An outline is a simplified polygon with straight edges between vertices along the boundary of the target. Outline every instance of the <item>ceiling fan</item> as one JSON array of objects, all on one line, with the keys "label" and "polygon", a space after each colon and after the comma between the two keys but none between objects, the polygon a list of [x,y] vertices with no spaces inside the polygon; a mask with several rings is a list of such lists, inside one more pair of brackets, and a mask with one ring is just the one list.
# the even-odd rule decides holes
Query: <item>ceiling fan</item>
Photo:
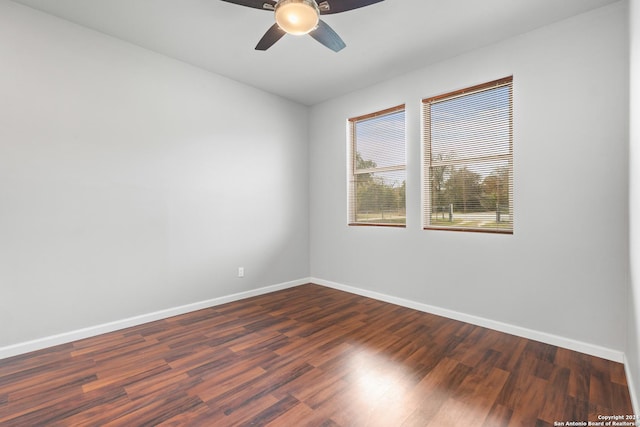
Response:
[{"label": "ceiling fan", "polygon": [[327,24],[319,18],[320,15],[340,13],[377,3],[384,0],[324,0],[319,3],[314,0],[222,0],[227,2],[263,10],[274,11],[276,23],[267,31],[255,47],[256,50],[264,51],[268,49],[286,34],[299,35],[308,34],[316,40],[333,51],[338,52],[346,46],[344,42],[336,32]]}]

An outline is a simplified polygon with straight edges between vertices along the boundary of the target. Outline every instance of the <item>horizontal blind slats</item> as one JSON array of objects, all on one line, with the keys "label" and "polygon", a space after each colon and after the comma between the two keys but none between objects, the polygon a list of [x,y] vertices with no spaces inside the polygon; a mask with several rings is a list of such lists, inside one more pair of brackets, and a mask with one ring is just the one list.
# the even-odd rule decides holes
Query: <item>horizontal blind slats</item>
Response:
[{"label": "horizontal blind slats", "polygon": [[424,186],[425,196],[423,211],[425,227],[462,230],[513,232],[513,173],[512,78],[500,79],[500,86],[492,82],[485,87],[477,86],[468,91],[456,91],[450,97],[443,95],[423,101]]},{"label": "horizontal blind slats", "polygon": [[405,226],[406,221],[406,212],[405,191],[406,181],[405,116],[404,105],[348,120],[350,126],[352,167],[349,186],[350,224],[360,224]]}]

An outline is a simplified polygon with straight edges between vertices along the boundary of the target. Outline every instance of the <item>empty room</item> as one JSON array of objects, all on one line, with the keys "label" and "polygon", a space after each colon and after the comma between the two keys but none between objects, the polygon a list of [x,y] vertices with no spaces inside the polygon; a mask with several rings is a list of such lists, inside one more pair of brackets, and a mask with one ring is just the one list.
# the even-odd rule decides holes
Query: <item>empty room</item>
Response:
[{"label": "empty room", "polygon": [[640,413],[640,111],[640,0],[449,0],[0,0],[0,426],[524,426],[638,426]]}]

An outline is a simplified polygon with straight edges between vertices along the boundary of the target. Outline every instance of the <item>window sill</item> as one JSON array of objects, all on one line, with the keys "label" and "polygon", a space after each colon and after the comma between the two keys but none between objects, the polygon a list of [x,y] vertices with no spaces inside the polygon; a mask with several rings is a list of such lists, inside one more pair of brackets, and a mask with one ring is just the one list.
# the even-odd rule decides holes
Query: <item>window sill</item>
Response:
[{"label": "window sill", "polygon": [[394,224],[374,223],[350,223],[347,225],[352,226],[359,227],[363,226],[376,227],[385,227],[402,228],[406,228],[406,224]]}]

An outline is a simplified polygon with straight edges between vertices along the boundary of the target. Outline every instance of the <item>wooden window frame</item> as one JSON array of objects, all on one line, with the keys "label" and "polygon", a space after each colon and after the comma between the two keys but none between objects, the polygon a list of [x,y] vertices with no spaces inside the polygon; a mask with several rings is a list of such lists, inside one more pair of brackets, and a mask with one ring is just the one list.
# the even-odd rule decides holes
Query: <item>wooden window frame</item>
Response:
[{"label": "wooden window frame", "polygon": [[[484,233],[513,234],[514,223],[513,158],[513,75],[492,81],[428,98],[422,99],[422,113],[423,121],[422,126],[423,166],[423,230],[434,230],[474,232]],[[489,161],[491,160],[505,160],[508,164],[508,173],[509,215],[511,219],[511,227],[503,229],[497,228],[465,227],[457,226],[431,225],[433,210],[432,206],[431,181],[431,168],[435,166],[446,166],[465,165],[477,161]],[[432,157],[431,146],[431,106],[434,104],[504,86],[509,86],[509,154],[496,154],[484,156],[434,161]],[[498,214],[496,214],[496,223],[498,220]]]},{"label": "wooden window frame", "polygon": [[356,180],[356,176],[360,174],[400,171],[406,171],[406,133],[404,146],[405,154],[405,160],[402,165],[398,165],[365,169],[357,169],[356,164],[357,141],[356,134],[356,123],[367,120],[392,114],[401,111],[406,111],[406,104],[402,104],[372,113],[351,118],[348,119],[349,157],[349,162],[348,173],[349,177],[348,200],[348,225],[358,227],[366,226],[371,227],[385,227],[406,228],[406,198],[405,201],[405,223],[387,223],[356,221],[356,211],[357,211],[355,190]]}]

